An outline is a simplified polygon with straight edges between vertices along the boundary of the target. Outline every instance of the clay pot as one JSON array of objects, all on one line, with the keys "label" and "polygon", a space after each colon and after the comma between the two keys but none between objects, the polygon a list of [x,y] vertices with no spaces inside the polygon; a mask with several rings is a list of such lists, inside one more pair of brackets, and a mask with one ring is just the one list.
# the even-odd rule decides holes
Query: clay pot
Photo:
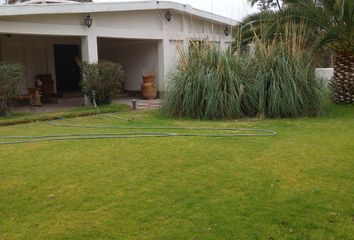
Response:
[{"label": "clay pot", "polygon": [[154,77],[152,76],[143,76],[143,84],[141,85],[142,93],[143,98],[148,99],[155,99],[157,96],[157,89],[155,84]]}]

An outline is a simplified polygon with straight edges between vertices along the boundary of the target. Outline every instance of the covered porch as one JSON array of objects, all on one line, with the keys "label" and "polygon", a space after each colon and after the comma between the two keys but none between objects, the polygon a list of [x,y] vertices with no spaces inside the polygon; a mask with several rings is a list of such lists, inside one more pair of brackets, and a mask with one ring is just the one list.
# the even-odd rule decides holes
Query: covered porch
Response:
[{"label": "covered porch", "polygon": [[36,78],[44,82],[43,94],[47,96],[56,96],[62,93],[79,91],[80,71],[78,66],[74,60],[81,59],[81,41],[80,37],[70,36],[54,36],[6,34],[0,35],[1,45],[1,61],[8,63],[18,63],[25,67],[25,80],[20,84],[19,89],[20,94],[25,94],[29,88],[35,88]]},{"label": "covered porch", "polygon": [[0,37],[1,48],[0,49],[0,60],[9,63],[19,63],[26,67],[25,80],[19,87],[19,94],[26,94],[29,88],[34,88],[37,79],[41,80],[43,84],[41,91],[45,100],[50,98],[53,99],[83,97],[80,93],[80,86],[81,76],[80,69],[78,65],[78,61],[86,61],[95,62],[99,60],[106,60],[119,63],[121,64],[124,72],[124,92],[139,95],[143,74],[155,74],[157,85],[159,82],[159,50],[159,40],[144,39],[102,38],[97,38],[96,47],[90,49],[86,37],[72,36],[57,36],[13,34],[2,34]]}]

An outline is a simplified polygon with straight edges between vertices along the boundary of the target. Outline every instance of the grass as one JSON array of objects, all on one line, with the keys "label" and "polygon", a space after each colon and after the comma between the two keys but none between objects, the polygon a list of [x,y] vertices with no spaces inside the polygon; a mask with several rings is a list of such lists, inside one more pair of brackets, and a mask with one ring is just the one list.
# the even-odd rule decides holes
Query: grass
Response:
[{"label": "grass", "polygon": [[[83,107],[78,107],[71,110],[42,113],[15,113],[9,116],[5,117],[0,117],[0,126],[17,125],[15,124],[28,123],[38,121],[51,120],[55,119],[59,117],[64,117],[69,118],[83,116],[88,116],[92,109],[88,106],[81,106]],[[122,104],[112,104],[110,105],[103,105],[99,107],[100,113],[110,113],[114,112],[129,111],[129,106]],[[96,111],[92,111],[92,114],[96,114]]]},{"label": "grass", "polygon": [[[155,111],[125,113],[121,115],[136,118],[131,122],[124,122],[116,119],[83,117],[72,119],[73,123],[102,123],[141,126],[145,125],[204,126],[213,127],[217,126],[246,127],[272,129],[280,133],[274,137],[211,138],[196,137],[120,139],[41,143],[20,145],[0,146],[0,239],[204,239],[353,239],[354,233],[354,106],[330,106],[324,116],[313,118],[263,120],[259,119],[216,121],[179,120],[159,116]],[[91,132],[95,130],[52,127],[40,122],[19,125],[0,127],[0,135],[20,135]]]}]

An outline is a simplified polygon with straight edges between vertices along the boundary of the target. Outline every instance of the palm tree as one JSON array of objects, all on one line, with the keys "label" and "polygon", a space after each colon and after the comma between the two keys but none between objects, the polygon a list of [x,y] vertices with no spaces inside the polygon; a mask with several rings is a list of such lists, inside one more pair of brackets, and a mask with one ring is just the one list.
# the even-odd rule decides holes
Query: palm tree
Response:
[{"label": "palm tree", "polygon": [[305,23],[308,29],[307,41],[309,48],[317,52],[324,49],[328,49],[333,53],[334,57],[333,68],[334,66],[334,76],[330,83],[332,94],[332,100],[337,103],[354,103],[354,0],[286,0],[285,7],[277,11],[267,10],[247,17],[243,22],[236,30],[235,39],[234,44],[242,38],[242,43],[248,43],[253,41],[255,36],[261,36],[270,40],[274,39],[275,37],[285,33],[284,28],[286,22]]}]

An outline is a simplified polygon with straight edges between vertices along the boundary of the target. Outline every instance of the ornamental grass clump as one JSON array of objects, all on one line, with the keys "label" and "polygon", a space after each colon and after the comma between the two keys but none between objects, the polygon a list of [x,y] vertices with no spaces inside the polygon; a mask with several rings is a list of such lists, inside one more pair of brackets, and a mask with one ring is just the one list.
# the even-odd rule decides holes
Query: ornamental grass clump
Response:
[{"label": "ornamental grass clump", "polygon": [[255,38],[253,54],[241,51],[241,46],[236,52],[222,51],[213,44],[206,44],[202,47],[192,47],[189,54],[182,57],[176,68],[171,74],[163,110],[167,115],[204,119],[215,119],[236,118],[260,116],[276,118],[314,116],[320,113],[324,102],[325,90],[323,82],[315,77],[315,68],[311,57],[304,49],[304,38],[298,32],[297,27],[289,26],[289,33],[278,37],[272,41],[265,41],[260,38]]},{"label": "ornamental grass clump", "polygon": [[254,73],[255,83],[255,87],[258,94],[259,102],[258,108],[260,114],[270,118],[298,117],[318,115],[321,112],[324,101],[325,89],[323,82],[315,76],[314,58],[306,49],[306,30],[301,24],[297,25],[289,23],[284,26],[283,34],[275,35],[273,40],[269,41],[255,37],[255,45],[257,50],[255,56],[258,60],[258,71]]},{"label": "ornamental grass clump", "polygon": [[184,55],[179,62],[175,70],[171,72],[168,90],[165,97],[165,103],[163,107],[163,112],[169,115],[183,117],[188,117],[202,119],[238,118],[256,115],[256,106],[250,79],[245,73],[246,69],[250,69],[253,67],[249,58],[237,58],[229,52],[222,51],[215,45],[206,43],[202,46],[198,45],[192,45],[189,54]]},{"label": "ornamental grass clump", "polygon": [[267,49],[266,52],[258,52],[257,56],[260,61],[260,66],[255,75],[256,82],[255,87],[258,94],[259,108],[260,114],[270,118],[298,117],[305,116],[314,116],[320,113],[323,104],[324,88],[323,83],[315,77],[314,67],[311,60],[305,56],[295,56],[282,46],[274,49]]}]

